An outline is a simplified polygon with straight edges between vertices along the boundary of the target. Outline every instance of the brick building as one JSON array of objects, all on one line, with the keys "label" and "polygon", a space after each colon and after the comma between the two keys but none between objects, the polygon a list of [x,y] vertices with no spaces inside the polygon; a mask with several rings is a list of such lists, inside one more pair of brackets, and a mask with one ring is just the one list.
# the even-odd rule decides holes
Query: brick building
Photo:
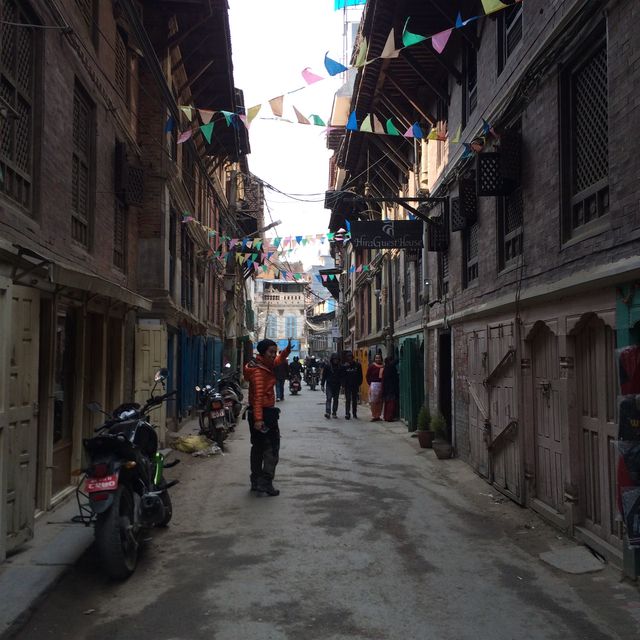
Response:
[{"label": "brick building", "polygon": [[[92,400],[111,410],[125,400],[146,398],[157,367],[170,366],[170,385],[184,391],[185,349],[191,355],[193,368],[202,367],[206,353],[213,367],[214,350],[202,351],[199,345],[218,339],[218,361],[222,358],[225,264],[211,265],[211,243],[203,226],[243,234],[257,232],[256,218],[246,231],[238,220],[242,202],[230,203],[230,194],[239,192],[248,169],[236,170],[249,145],[244,127],[220,127],[208,145],[198,131],[187,144],[177,145],[177,130],[188,127],[177,105],[191,104],[234,112],[241,109],[241,93],[234,90],[226,2],[173,3],[170,10],[150,1],[47,0],[3,0],[0,6],[2,36],[0,114],[0,470],[0,560],[31,536],[35,511],[45,511],[74,491],[72,471],[83,466],[82,438],[90,434],[98,418],[84,408]],[[182,396],[172,414],[180,415],[188,399]],[[232,280],[229,291],[245,300]],[[166,132],[169,117],[180,124]],[[226,274],[227,281],[241,276],[235,270]],[[195,220],[182,224],[185,211]],[[207,56],[196,53],[207,42]],[[242,321],[237,322],[236,334],[243,334]],[[155,416],[164,430],[164,416]]]},{"label": "brick building", "polygon": [[[419,195],[444,199],[423,204],[419,211],[427,217],[422,269],[402,251],[358,256],[347,250],[341,259],[373,263],[372,273],[344,280],[344,294],[356,301],[355,322],[365,322],[363,339],[378,340],[373,329],[386,330],[386,348],[396,350],[403,368],[397,320],[416,312],[403,302],[414,288],[422,311],[425,393],[432,411],[444,414],[458,455],[499,490],[613,558],[622,557],[623,535],[615,504],[615,454],[612,443],[617,437],[617,381],[614,352],[622,312],[626,334],[632,313],[628,301],[640,273],[640,214],[635,186],[639,162],[628,146],[639,123],[637,62],[640,40],[631,18],[638,10],[633,2],[527,0],[485,17],[482,2],[461,2],[448,10],[436,2],[395,3],[371,0],[362,19],[360,36],[368,38],[370,58],[381,55],[391,29],[395,28],[396,48],[407,16],[413,33],[431,35],[453,27],[458,17],[482,16],[454,29],[442,54],[437,54],[429,40],[391,57],[374,62],[359,70],[351,106],[360,119],[371,112],[381,123],[392,117],[403,131],[417,121],[430,139],[412,140],[349,131],[337,145],[334,188],[387,199],[366,211],[354,205],[332,207],[332,227],[348,219],[408,217],[407,212],[395,212],[391,197]],[[387,308],[378,324],[371,290],[387,291]],[[396,320],[392,328],[385,315]]]}]

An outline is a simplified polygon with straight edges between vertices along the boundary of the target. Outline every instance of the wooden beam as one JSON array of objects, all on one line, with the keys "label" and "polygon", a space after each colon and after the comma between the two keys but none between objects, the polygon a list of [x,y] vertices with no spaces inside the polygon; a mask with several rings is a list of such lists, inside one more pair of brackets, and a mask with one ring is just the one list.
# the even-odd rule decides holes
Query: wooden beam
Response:
[{"label": "wooden beam", "polygon": [[389,157],[394,164],[402,171],[406,171],[411,167],[411,163],[404,159],[390,143],[390,141],[384,136],[379,137],[372,134],[370,142],[375,146],[383,153]]},{"label": "wooden beam", "polygon": [[421,116],[431,124],[431,126],[435,126],[436,122],[436,118],[428,112],[421,107],[413,97],[409,94],[407,90],[402,87],[398,82],[394,80],[392,76],[388,76],[388,80],[398,91],[416,110]]},{"label": "wooden beam", "polygon": [[194,83],[216,62],[212,59],[207,62],[196,72],[194,76],[189,79],[183,86],[181,86],[178,92],[178,95],[182,95],[183,91],[188,88]]},{"label": "wooden beam", "polygon": [[[423,82],[442,100],[449,104],[449,97],[447,93],[443,91],[429,80],[424,74],[418,62],[413,55],[405,50],[404,55],[405,60],[420,79]],[[432,125],[436,122],[434,117]]]}]

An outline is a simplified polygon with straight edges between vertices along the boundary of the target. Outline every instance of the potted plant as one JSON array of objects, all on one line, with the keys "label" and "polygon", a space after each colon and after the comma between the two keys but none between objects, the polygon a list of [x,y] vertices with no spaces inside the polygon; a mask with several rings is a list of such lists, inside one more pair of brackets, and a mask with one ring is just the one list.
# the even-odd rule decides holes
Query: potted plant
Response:
[{"label": "potted plant", "polygon": [[434,437],[432,447],[438,459],[447,459],[451,457],[452,453],[452,446],[449,440],[449,431],[447,422],[440,412],[431,419],[431,429],[434,433]]},{"label": "potted plant", "polygon": [[424,405],[420,409],[417,418],[417,429],[416,431],[419,443],[421,448],[431,448],[434,435],[430,428],[431,417],[428,406]]}]

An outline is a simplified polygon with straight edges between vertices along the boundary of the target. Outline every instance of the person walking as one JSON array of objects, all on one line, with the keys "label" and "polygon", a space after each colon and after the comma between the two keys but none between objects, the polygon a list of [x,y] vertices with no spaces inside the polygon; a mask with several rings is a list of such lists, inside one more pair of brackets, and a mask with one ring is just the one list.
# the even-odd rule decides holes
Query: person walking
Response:
[{"label": "person walking", "polygon": [[371,422],[380,421],[383,403],[382,390],[382,381],[384,369],[382,354],[377,353],[374,358],[374,362],[370,364],[367,371],[366,378],[369,388],[369,401],[372,417]]},{"label": "person walking", "polygon": [[258,356],[247,363],[244,368],[244,376],[249,382],[249,399],[248,418],[251,436],[250,475],[251,490],[271,496],[277,496],[280,492],[272,486],[276,468],[279,460],[280,436],[278,421],[280,409],[275,407],[274,387],[276,380],[274,368],[286,361],[291,351],[291,338],[286,347],[276,358],[277,346],[273,340],[265,339],[257,343]]},{"label": "person walking", "polygon": [[359,362],[355,360],[352,351],[347,351],[345,355],[344,376],[345,402],[345,419],[350,419],[350,411],[355,420],[357,418],[357,410],[359,389],[363,380],[362,368]]},{"label": "person walking", "polygon": [[399,376],[393,356],[388,356],[385,361],[382,379],[382,395],[384,403],[384,410],[383,414],[384,420],[390,422],[396,420],[398,413],[399,391]]},{"label": "person walking", "polygon": [[285,382],[289,377],[289,364],[287,359],[285,358],[282,362],[274,367],[274,372],[276,380],[276,401],[285,401],[284,392]]},{"label": "person walking", "polygon": [[337,418],[337,413],[340,390],[343,384],[344,378],[344,368],[340,360],[338,353],[333,353],[330,358],[329,363],[323,367],[321,379],[321,389],[326,392],[326,403],[325,418],[329,419],[330,417]]}]

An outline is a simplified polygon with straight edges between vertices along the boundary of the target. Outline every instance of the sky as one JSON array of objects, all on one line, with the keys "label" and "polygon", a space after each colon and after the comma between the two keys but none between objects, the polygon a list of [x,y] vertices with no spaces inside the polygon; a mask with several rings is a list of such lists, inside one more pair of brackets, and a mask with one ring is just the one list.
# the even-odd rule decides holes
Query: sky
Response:
[{"label": "sky", "polygon": [[[284,117],[296,121],[291,103],[306,117],[313,113],[328,121],[335,92],[342,83],[338,76],[307,86],[300,72],[307,66],[318,75],[325,76],[324,55],[329,50],[329,57],[338,60],[343,59],[343,11],[334,11],[334,0],[304,0],[285,3],[280,0],[229,0],[229,11],[235,86],[244,91],[246,108],[263,103],[262,109],[250,128],[251,153],[248,159],[250,171],[283,192],[294,194],[315,194],[301,197],[316,202],[299,202],[266,189],[265,225],[271,222],[269,210],[273,219],[283,222],[274,230],[267,232],[268,237],[327,233],[329,210],[324,209],[324,193],[328,187],[328,165],[332,152],[326,148],[324,128],[275,121],[267,101],[300,87],[306,87],[285,98]],[[328,253],[328,244],[314,244],[297,250],[288,260],[302,260],[307,268],[317,262],[318,252]],[[349,9],[350,15],[358,16],[362,9]]]}]

